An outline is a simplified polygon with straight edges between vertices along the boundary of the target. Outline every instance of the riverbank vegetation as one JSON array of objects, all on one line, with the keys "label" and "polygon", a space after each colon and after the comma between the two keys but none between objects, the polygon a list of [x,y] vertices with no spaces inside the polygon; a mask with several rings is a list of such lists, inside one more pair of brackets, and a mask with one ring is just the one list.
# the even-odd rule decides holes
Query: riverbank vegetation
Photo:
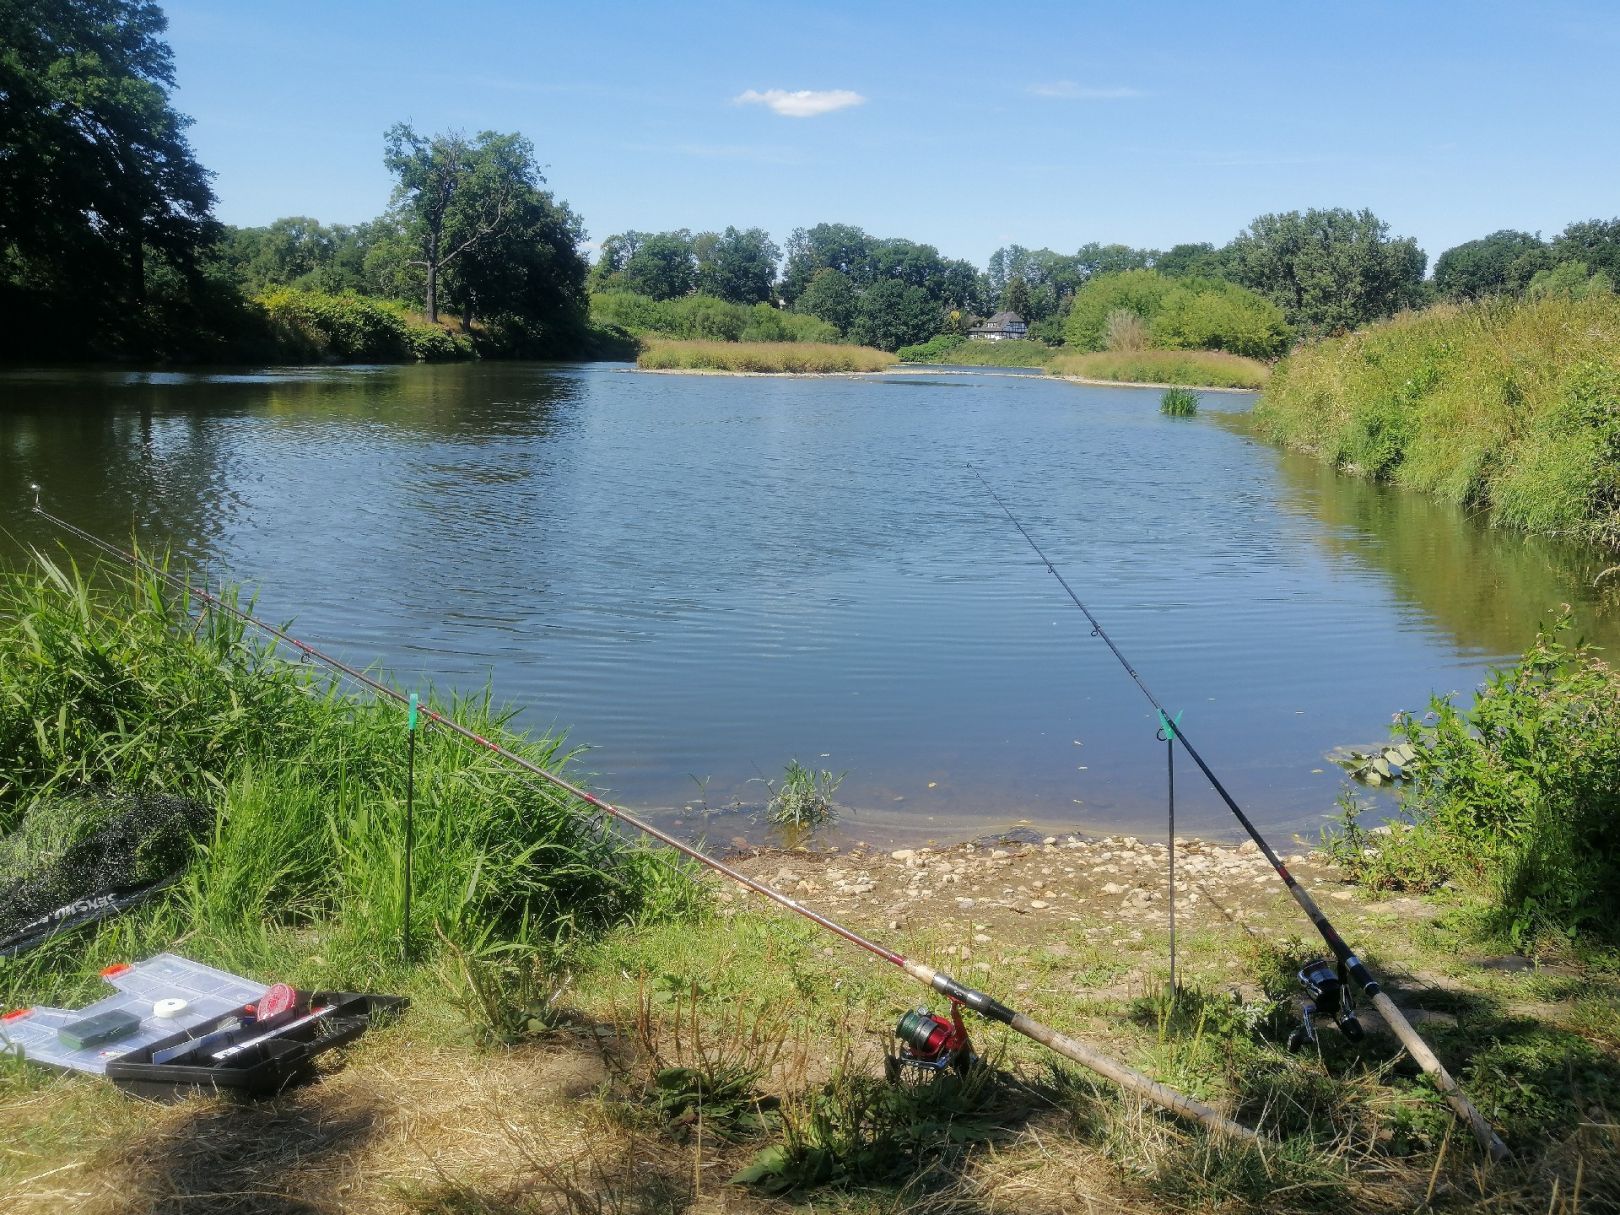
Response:
[{"label": "riverbank vegetation", "polygon": [[1574,536],[1608,545],[1620,545],[1620,317],[1620,297],[1602,290],[1579,297],[1549,294],[1537,299],[1496,298],[1460,305],[1442,305],[1300,348],[1280,364],[1253,416],[1258,433],[1360,475],[1408,486],[1472,509],[1489,511],[1493,522],[1530,531]]},{"label": "riverbank vegetation", "polygon": [[804,342],[685,341],[654,339],[646,343],[637,360],[637,366],[644,370],[699,370],[756,373],[819,374],[840,373],[867,373],[881,371],[893,365],[894,357],[882,351],[853,345]]},{"label": "riverbank vegetation", "polygon": [[[1290,1055],[1282,1045],[1296,1016],[1293,971],[1317,950],[1281,890],[1255,895],[1259,858],[1199,845],[1200,887],[1221,897],[1183,906],[1180,994],[1163,997],[1163,913],[1132,909],[1075,873],[1125,865],[1146,889],[1163,859],[1134,839],[911,851],[785,852],[735,862],[917,957],[950,970],[1278,1137],[1265,1150],[1211,1141],[985,1021],[971,1027],[990,1068],[963,1082],[885,1084],[880,1039],[919,993],[901,973],[844,948],[814,926],[729,888],[692,887],[679,863],[600,829],[589,808],[529,783],[485,753],[426,732],[417,750],[414,958],[399,956],[404,724],[398,707],[347,694],[210,612],[197,617],[158,582],[41,564],[0,580],[0,864],[39,864],[88,827],[83,815],[106,790],[159,790],[198,799],[210,812],[179,883],[123,917],[61,936],[0,970],[0,1000],[75,1004],[100,993],[100,967],[167,949],[249,975],[315,988],[401,991],[414,1001],[401,1024],[372,1031],[313,1086],[244,1108],[201,1097],[168,1107],[134,1102],[92,1077],[58,1078],[15,1059],[0,1064],[0,1200],[17,1212],[171,1206],[434,1211],[528,1209],[662,1211],[727,1196],[762,1209],[946,1209],[1001,1200],[1065,1211],[1087,1201],[1163,1213],[1214,1200],[1231,1212],[1448,1209],[1511,1212],[1600,1209],[1620,1196],[1620,1151],[1600,1111],[1620,1100],[1613,972],[1596,965],[1544,974],[1470,965],[1451,896],[1332,904],[1369,936],[1402,1004],[1427,1009],[1424,1032],[1516,1149],[1515,1161],[1488,1168],[1442,1102],[1377,1029],[1359,1049],[1326,1030],[1320,1051]],[[438,708],[544,764],[567,763],[557,739],[517,739],[483,696]],[[1590,738],[1583,763],[1612,763],[1612,720]],[[1289,859],[1313,886],[1334,880],[1311,861]],[[1041,899],[986,897],[1012,885]],[[1557,698],[1576,688],[1554,681],[1537,694]],[[928,906],[897,914],[912,889]]]},{"label": "riverbank vegetation", "polygon": [[1143,350],[1077,354],[1057,351],[1047,364],[1048,374],[1090,380],[1145,384],[1258,390],[1267,383],[1271,370],[1266,363],[1236,355],[1198,351]]},{"label": "riverbank vegetation", "polygon": [[1032,340],[973,341],[959,335],[940,335],[925,343],[901,347],[896,353],[901,362],[996,367],[1041,367],[1052,357],[1055,349],[1043,342]]},{"label": "riverbank vegetation", "polygon": [[637,338],[654,337],[673,339],[742,342],[836,342],[840,335],[834,327],[814,317],[779,309],[763,302],[747,306],[706,294],[663,300],[622,290],[593,293],[590,298],[590,316],[594,325],[617,328]]}]

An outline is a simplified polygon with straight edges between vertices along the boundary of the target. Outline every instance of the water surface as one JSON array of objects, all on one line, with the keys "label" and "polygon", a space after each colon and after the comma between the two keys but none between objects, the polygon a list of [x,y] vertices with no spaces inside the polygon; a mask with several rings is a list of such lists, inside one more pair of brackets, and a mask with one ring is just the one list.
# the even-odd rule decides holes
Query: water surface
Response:
[{"label": "water surface", "polygon": [[[1616,619],[1589,589],[1602,556],[1493,531],[1447,506],[1348,479],[1248,439],[1228,416],[1250,408],[1247,395],[1205,394],[1198,419],[1162,418],[1156,392],[1083,386],[993,370],[817,380],[642,375],[614,366],[494,365],[231,372],[17,372],[0,376],[0,497],[6,553],[61,541],[26,512],[28,482],[42,482],[50,509],[99,534],[172,549],[257,592],[262,613],[359,663],[380,662],[404,685],[494,689],[533,728],[568,728],[600,788],[666,822],[699,823],[692,805],[757,807],[789,758],[842,773],[847,834],[871,840],[972,835],[1028,819],[1040,828],[1163,830],[1164,756],[1148,706],[971,472],[977,467],[1015,511],[1263,828],[1315,837],[1341,783],[1325,752],[1381,738],[1393,711],[1475,686],[1489,664],[1521,650],[1557,603],[1575,601],[1588,634],[1611,639]],[[1230,835],[1225,811],[1181,771],[1178,829]],[[711,835],[756,834],[739,813],[704,825]]]}]

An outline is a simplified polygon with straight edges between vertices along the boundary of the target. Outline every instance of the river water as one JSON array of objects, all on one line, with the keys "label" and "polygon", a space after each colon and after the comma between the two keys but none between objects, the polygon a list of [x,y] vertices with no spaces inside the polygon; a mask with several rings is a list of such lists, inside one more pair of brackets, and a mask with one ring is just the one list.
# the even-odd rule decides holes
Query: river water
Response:
[{"label": "river water", "polygon": [[[1493,530],[1447,506],[1353,480],[1245,437],[1245,394],[1204,394],[1198,418],[1163,418],[1154,391],[1080,386],[1028,375],[928,372],[855,379],[787,379],[646,375],[614,365],[483,364],[223,373],[13,372],[0,375],[0,556],[63,542],[27,511],[29,482],[41,482],[49,509],[98,534],[171,550],[256,594],[262,614],[361,664],[379,663],[404,686],[493,690],[529,729],[562,728],[587,749],[579,768],[613,799],[709,837],[760,836],[754,816],[789,759],[842,774],[843,834],[876,842],[971,836],[1013,826],[1164,833],[1164,753],[1149,706],[975,477],[975,467],[995,487],[1263,829],[1315,839],[1343,781],[1326,752],[1382,739],[1392,712],[1477,686],[1488,666],[1522,650],[1558,603],[1573,602],[1587,636],[1614,642],[1620,617],[1590,589],[1603,556]],[[1181,764],[1177,831],[1231,836],[1228,815]]]}]

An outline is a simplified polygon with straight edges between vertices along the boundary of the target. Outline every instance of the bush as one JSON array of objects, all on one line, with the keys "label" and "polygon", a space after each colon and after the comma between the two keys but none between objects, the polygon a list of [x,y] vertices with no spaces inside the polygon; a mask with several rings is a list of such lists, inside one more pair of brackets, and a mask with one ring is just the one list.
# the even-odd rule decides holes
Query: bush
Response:
[{"label": "bush", "polygon": [[1489,510],[1494,523],[1536,532],[1571,534],[1605,544],[1620,544],[1620,296],[1597,291],[1580,299],[1558,295],[1523,301],[1496,299],[1463,305],[1438,305],[1348,335],[1303,346],[1280,364],[1254,414],[1257,431],[1274,441],[1308,451],[1346,470],[1423,490],[1464,506]]},{"label": "bush", "polygon": [[1103,348],[1111,352],[1119,353],[1140,351],[1148,348],[1150,344],[1148,327],[1141,315],[1127,308],[1120,308],[1110,313],[1106,319],[1103,340]]},{"label": "bush", "polygon": [[591,296],[591,315],[594,325],[617,327],[634,336],[653,335],[685,340],[768,342],[829,342],[838,340],[837,328],[812,316],[783,311],[767,304],[743,305],[700,294],[662,301],[630,292],[614,291]]},{"label": "bush", "polygon": [[1117,312],[1123,310],[1132,313],[1149,323],[1157,313],[1164,298],[1174,286],[1174,281],[1151,270],[1136,269],[1098,276],[1088,281],[1076,292],[1065,331],[1068,345],[1078,351],[1099,351],[1106,348],[1109,320]]},{"label": "bush", "polygon": [[394,361],[404,359],[435,361],[472,357],[473,349],[469,338],[410,316],[402,304],[351,294],[333,295],[284,287],[259,297],[255,303],[263,310],[266,323],[282,357],[348,361]]},{"label": "bush", "polygon": [[1460,711],[1450,698],[1435,698],[1425,719],[1402,715],[1394,732],[1409,745],[1411,782],[1401,801],[1411,823],[1399,824],[1369,859],[1358,846],[1345,851],[1364,877],[1378,885],[1426,889],[1450,879],[1488,896],[1497,923],[1523,945],[1554,934],[1620,941],[1620,677],[1585,644],[1566,645],[1567,613],[1510,669],[1493,671],[1471,708]]},{"label": "bush", "polygon": [[1162,348],[1220,350],[1253,358],[1268,359],[1282,355],[1294,336],[1280,308],[1252,291],[1232,283],[1207,279],[1184,279],[1165,295],[1151,326],[1153,344]]},{"label": "bush", "polygon": [[947,356],[964,345],[967,339],[961,335],[951,334],[939,334],[923,343],[900,347],[896,353],[900,361],[911,363],[934,363],[948,361]]}]

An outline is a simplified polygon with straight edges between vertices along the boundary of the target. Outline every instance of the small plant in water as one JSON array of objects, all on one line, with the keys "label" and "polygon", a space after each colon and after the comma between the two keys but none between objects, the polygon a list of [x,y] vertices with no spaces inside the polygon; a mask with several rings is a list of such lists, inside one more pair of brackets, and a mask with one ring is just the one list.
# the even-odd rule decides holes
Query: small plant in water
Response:
[{"label": "small plant in water", "polygon": [[830,821],[833,816],[832,798],[843,780],[843,774],[836,775],[827,770],[813,771],[793,759],[787,765],[780,785],[773,786],[767,810],[768,821],[776,825],[811,829]]},{"label": "small plant in water", "polygon": [[1177,386],[1166,390],[1161,397],[1160,409],[1162,413],[1171,416],[1192,416],[1197,413],[1198,403],[1197,394],[1188,388]]}]

